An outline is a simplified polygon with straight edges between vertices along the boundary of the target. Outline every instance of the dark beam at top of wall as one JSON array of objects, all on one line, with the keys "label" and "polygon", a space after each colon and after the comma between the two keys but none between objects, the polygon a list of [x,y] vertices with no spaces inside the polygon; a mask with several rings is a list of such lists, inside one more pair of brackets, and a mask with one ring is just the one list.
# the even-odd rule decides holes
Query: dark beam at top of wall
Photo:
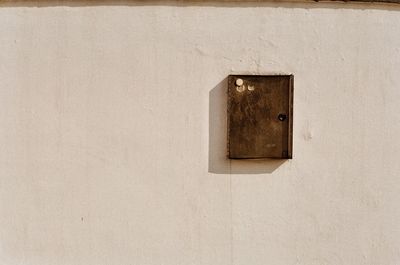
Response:
[{"label": "dark beam at top of wall", "polygon": [[[321,0],[321,2],[329,1],[342,2],[356,2],[373,3],[396,3],[400,4],[400,0]],[[320,2],[320,0],[314,0],[312,1],[319,2]]]}]

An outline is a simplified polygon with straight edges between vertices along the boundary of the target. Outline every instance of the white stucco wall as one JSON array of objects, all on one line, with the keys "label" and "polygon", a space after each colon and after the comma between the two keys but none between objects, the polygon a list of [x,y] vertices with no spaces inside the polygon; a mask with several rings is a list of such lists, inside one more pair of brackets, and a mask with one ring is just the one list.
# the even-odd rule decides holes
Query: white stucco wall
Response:
[{"label": "white stucco wall", "polygon": [[[0,9],[0,264],[53,265],[180,265],[398,265],[400,259],[400,6],[332,3],[214,2],[64,2],[2,2]],[[291,73],[295,75],[294,122],[294,159],[287,161],[229,161],[225,159],[226,131],[225,79],[229,73]]]}]

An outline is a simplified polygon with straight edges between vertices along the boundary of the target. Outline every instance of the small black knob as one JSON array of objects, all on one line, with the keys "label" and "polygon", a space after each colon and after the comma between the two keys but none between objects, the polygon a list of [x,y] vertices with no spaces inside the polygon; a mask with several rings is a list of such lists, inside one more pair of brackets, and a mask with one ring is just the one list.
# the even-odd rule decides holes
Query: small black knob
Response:
[{"label": "small black knob", "polygon": [[280,121],[285,121],[287,117],[287,115],[285,114],[280,114],[279,113],[278,118]]}]

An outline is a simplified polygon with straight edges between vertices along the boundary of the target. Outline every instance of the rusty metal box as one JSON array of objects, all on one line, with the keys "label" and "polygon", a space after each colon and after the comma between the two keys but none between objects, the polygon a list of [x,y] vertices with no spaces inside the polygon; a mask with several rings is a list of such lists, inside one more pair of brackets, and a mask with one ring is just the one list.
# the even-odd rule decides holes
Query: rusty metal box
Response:
[{"label": "rusty metal box", "polygon": [[231,159],[258,159],[267,158],[292,159],[292,138],[293,116],[293,75],[229,75],[228,80],[228,156]]}]

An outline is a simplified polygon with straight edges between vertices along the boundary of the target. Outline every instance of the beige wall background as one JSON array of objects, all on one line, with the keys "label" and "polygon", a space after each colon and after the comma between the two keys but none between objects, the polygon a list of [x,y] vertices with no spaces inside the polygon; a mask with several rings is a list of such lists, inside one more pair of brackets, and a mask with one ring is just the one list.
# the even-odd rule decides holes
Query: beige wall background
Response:
[{"label": "beige wall background", "polygon": [[[126,264],[149,265],[217,265],[400,265],[400,78],[400,7],[395,5],[328,3],[237,2],[135,1],[98,2],[62,1],[15,2],[9,1],[0,4],[0,264],[53,265],[121,265]],[[230,161],[225,158],[226,132],[226,76],[232,73],[291,73],[295,75],[294,160]]]}]

